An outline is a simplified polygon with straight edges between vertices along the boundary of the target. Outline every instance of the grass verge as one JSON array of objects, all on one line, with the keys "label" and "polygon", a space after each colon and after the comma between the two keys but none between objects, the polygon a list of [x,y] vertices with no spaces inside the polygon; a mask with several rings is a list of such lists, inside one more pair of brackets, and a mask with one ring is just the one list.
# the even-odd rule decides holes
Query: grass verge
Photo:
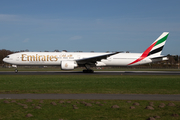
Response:
[{"label": "grass verge", "polygon": [[68,94],[73,93],[71,94],[82,93],[94,93],[115,94],[180,94],[180,76],[147,76],[135,76],[137,75],[131,76],[127,76],[121,75],[123,76],[101,75],[82,75],[80,76],[76,75],[72,76],[62,75],[1,75],[0,78],[0,93],[55,93],[61,93]]},{"label": "grass verge", "polygon": [[[0,100],[0,119],[7,120],[16,120],[14,119],[21,120],[27,119],[46,120],[57,120],[61,119],[66,120],[79,120],[77,119],[86,120],[105,120],[109,119],[114,120],[145,120],[151,117],[160,117],[160,120],[175,120],[180,119],[180,102],[174,101],[128,101],[128,102],[124,100]],[[147,109],[147,106],[151,106],[151,109]],[[112,108],[115,104],[117,108]]]}]

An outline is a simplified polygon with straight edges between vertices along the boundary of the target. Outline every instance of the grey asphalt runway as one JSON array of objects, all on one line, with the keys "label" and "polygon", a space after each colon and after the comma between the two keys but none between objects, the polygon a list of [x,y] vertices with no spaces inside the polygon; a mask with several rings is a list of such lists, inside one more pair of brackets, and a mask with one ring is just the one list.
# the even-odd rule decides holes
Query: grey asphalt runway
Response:
[{"label": "grey asphalt runway", "polygon": [[17,73],[16,73],[12,71],[0,71],[0,75],[180,75],[180,71],[96,71],[93,73],[84,73],[80,71],[20,71]]},{"label": "grey asphalt runway", "polygon": [[172,101],[180,101],[180,94],[178,95],[159,95],[137,94],[0,94],[0,99],[88,99],[93,100],[93,99],[110,100],[155,100]]}]

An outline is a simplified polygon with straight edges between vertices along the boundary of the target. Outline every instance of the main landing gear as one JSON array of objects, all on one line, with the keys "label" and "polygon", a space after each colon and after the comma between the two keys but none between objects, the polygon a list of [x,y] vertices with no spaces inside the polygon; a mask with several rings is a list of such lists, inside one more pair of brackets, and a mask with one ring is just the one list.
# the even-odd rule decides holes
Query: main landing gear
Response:
[{"label": "main landing gear", "polygon": [[86,69],[82,71],[84,72],[82,73],[93,73],[95,72],[91,69]]},{"label": "main landing gear", "polygon": [[86,70],[85,68],[83,71],[83,73],[94,73],[94,72],[91,68],[90,70],[90,65],[85,65]]}]

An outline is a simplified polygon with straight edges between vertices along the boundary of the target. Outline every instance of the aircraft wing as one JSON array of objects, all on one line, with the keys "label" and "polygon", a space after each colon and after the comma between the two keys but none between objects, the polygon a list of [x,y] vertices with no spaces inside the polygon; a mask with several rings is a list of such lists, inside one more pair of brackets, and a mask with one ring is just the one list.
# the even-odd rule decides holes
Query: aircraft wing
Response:
[{"label": "aircraft wing", "polygon": [[119,53],[120,52],[114,52],[116,53],[112,53],[103,55],[97,56],[86,58],[76,60],[77,64],[94,64],[98,61],[102,61],[100,60],[105,59],[108,57]]}]

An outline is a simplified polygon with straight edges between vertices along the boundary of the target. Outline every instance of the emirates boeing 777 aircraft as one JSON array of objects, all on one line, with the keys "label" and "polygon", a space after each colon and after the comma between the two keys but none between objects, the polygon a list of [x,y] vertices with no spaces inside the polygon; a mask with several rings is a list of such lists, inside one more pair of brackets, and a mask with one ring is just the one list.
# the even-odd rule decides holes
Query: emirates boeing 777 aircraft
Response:
[{"label": "emirates boeing 777 aircraft", "polygon": [[165,56],[161,55],[161,53],[166,41],[169,34],[169,32],[163,32],[143,53],[121,53],[117,52],[111,53],[95,53],[85,52],[81,53],[77,52],[21,52],[8,55],[7,57],[2,60],[5,62],[11,64],[16,68],[15,72],[18,72],[17,67],[18,66],[29,66],[33,65],[38,66],[46,66],[51,65],[60,66],[62,70],[72,70],[76,68],[77,67],[83,67],[87,68],[82,72],[88,72],[93,73],[94,71],[89,67],[93,67],[118,66],[129,66],[145,64],[160,61],[169,59]]}]

